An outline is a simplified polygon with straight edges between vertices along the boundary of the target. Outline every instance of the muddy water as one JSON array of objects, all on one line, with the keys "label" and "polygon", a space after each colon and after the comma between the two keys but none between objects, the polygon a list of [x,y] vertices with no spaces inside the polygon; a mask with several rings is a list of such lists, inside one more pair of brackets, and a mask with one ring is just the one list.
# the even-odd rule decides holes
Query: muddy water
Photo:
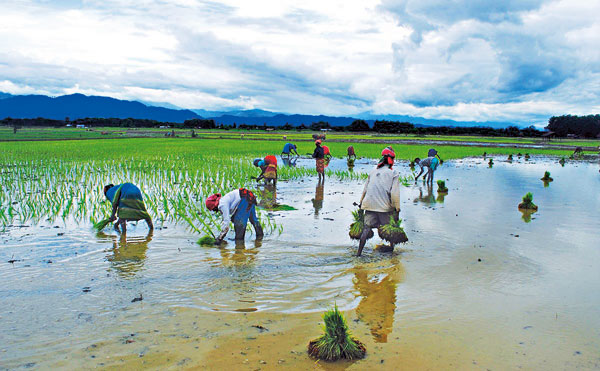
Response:
[{"label": "muddy water", "polygon": [[[445,179],[450,192],[445,197],[419,183],[401,189],[403,223],[410,241],[392,254],[376,252],[377,236],[368,243],[361,258],[352,257],[357,247],[347,236],[353,202],[359,200],[362,182],[344,182],[328,179],[323,186],[310,178],[295,182],[281,182],[270,196],[299,210],[271,213],[284,232],[268,236],[259,244],[250,237],[240,246],[231,241],[222,249],[196,246],[197,235],[178,225],[162,225],[149,235],[143,222],[130,228],[125,238],[112,231],[96,235],[89,226],[60,223],[10,227],[0,235],[3,245],[0,251],[0,366],[8,368],[100,367],[221,368],[231,364],[241,369],[302,368],[338,369],[376,367],[391,369],[463,368],[516,368],[561,369],[600,367],[600,260],[599,238],[600,176],[597,163],[559,164],[547,159],[518,160],[510,164],[497,157],[492,169],[481,158],[447,162],[436,172],[437,179]],[[334,364],[316,363],[305,356],[305,343],[319,335],[320,313],[334,303],[345,310],[353,333],[368,347],[366,360]],[[540,211],[528,216],[516,210],[522,196],[530,190]],[[374,163],[357,159],[355,171],[369,171]],[[547,169],[555,180],[546,187],[540,179]],[[345,161],[333,161],[330,168],[345,168]],[[411,173],[405,163],[398,166],[404,175]],[[313,164],[301,158],[296,166]]]}]

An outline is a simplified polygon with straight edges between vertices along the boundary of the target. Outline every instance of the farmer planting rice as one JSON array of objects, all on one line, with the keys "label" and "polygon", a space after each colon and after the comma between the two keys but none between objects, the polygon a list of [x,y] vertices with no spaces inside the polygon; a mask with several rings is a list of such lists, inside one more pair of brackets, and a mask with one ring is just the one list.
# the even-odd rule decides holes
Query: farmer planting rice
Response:
[{"label": "farmer planting rice", "polygon": [[[395,154],[389,147],[382,150],[382,156],[376,168],[370,172],[361,197],[359,205],[360,209],[365,210],[364,219],[364,227],[361,236],[357,256],[360,256],[365,245],[372,228],[377,228],[383,225],[390,223],[390,217],[398,221],[400,209],[400,192],[399,173],[393,169]],[[394,244],[390,243],[393,250]]]},{"label": "farmer planting rice", "polygon": [[113,227],[118,231],[120,226],[123,233],[126,233],[126,221],[132,221],[145,220],[150,230],[153,230],[153,224],[150,216],[147,211],[142,197],[141,190],[136,186],[131,183],[125,183],[117,185],[109,184],[104,187],[104,193],[106,197],[112,204],[112,212],[109,220],[112,221],[118,220]]},{"label": "farmer planting rice", "polygon": [[297,151],[297,146],[294,144],[290,143],[286,143],[283,148],[282,153],[282,155],[286,155],[289,157],[292,152],[295,153],[296,156],[300,156],[299,155]]},{"label": "farmer planting rice", "polygon": [[223,219],[221,226],[221,232],[214,242],[219,245],[223,240],[228,232],[230,222],[234,222],[235,240],[243,240],[245,236],[246,228],[249,219],[254,228],[257,240],[263,237],[263,230],[257,217],[255,207],[257,203],[255,195],[250,191],[244,188],[232,191],[223,196],[220,193],[214,194],[207,198],[205,204],[210,211],[221,212]]},{"label": "farmer planting rice", "polygon": [[254,165],[261,168],[261,174],[255,179],[258,181],[265,179],[265,184],[271,182],[276,186],[277,178],[277,158],[272,155],[267,155],[263,160],[259,159],[254,159]]},{"label": "farmer planting rice", "polygon": [[420,172],[415,178],[415,183],[423,173],[426,166],[429,170],[425,176],[426,183],[432,185],[433,183],[434,172],[439,164],[439,160],[434,157],[428,157],[423,160],[417,157],[414,161],[414,163],[420,166]]},{"label": "farmer planting rice", "polygon": [[324,181],[325,158],[325,154],[324,149],[321,145],[322,141],[319,139],[315,141],[315,145],[316,147],[312,155],[316,162],[316,170],[318,174],[319,180],[319,182],[323,180]]},{"label": "farmer planting rice", "polygon": [[355,150],[353,146],[349,146],[347,149],[347,159],[350,160],[355,160],[356,158]]}]

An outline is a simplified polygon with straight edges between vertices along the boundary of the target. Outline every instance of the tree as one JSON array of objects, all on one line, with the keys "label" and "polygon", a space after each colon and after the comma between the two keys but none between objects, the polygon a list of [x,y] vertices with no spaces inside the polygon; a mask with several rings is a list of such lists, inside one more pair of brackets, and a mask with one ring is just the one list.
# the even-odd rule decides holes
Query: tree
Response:
[{"label": "tree", "polygon": [[363,120],[358,119],[354,121],[349,125],[348,130],[352,132],[361,132],[367,131],[371,130],[367,122]]}]

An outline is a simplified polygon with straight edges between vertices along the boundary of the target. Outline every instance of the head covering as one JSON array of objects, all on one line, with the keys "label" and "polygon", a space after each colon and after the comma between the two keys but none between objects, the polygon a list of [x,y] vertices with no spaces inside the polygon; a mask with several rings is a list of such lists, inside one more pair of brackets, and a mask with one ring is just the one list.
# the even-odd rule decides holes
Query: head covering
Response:
[{"label": "head covering", "polygon": [[259,158],[257,158],[253,160],[253,164],[256,168],[257,167],[259,166],[259,162],[262,160]]},{"label": "head covering", "polygon": [[112,184],[107,184],[109,185],[105,185],[104,188],[104,194],[106,194],[109,189],[115,186]]},{"label": "head covering", "polygon": [[432,148],[428,150],[428,157],[432,157],[436,156],[438,152],[433,148]]},{"label": "head covering", "polygon": [[206,206],[209,210],[213,211],[218,207],[221,196],[221,195],[219,192],[208,197],[205,202]]},{"label": "head covering", "polygon": [[377,166],[377,168],[381,168],[382,166],[387,165],[391,168],[392,168],[394,163],[395,153],[392,148],[389,146],[382,151],[382,157],[379,162]]},{"label": "head covering", "polygon": [[316,146],[317,145],[319,145],[323,142],[319,139],[315,141]]}]

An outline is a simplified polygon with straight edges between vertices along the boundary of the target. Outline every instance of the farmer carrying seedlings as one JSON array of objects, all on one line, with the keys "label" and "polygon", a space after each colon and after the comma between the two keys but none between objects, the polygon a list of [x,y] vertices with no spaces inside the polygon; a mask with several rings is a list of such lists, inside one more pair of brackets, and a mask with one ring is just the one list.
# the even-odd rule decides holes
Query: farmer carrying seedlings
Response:
[{"label": "farmer carrying seedlings", "polygon": [[276,185],[277,179],[277,158],[272,155],[267,155],[263,160],[259,159],[254,159],[254,165],[261,168],[261,174],[256,178],[257,182],[264,179],[267,184],[272,180],[273,185]]},{"label": "farmer carrying seedlings", "polygon": [[113,227],[118,231],[120,226],[123,233],[126,233],[126,221],[132,221],[145,220],[150,230],[153,230],[153,224],[151,218],[146,209],[142,196],[141,190],[136,186],[131,183],[125,183],[117,185],[109,184],[104,187],[104,193],[106,197],[112,204],[112,212],[109,220],[112,221],[118,220]]},{"label": "farmer carrying seedlings", "polygon": [[425,176],[426,183],[432,185],[433,183],[434,172],[439,164],[439,160],[434,157],[428,157],[422,160],[418,157],[414,159],[414,163],[420,166],[420,172],[415,178],[415,183],[423,173],[426,166],[429,170]]},{"label": "farmer carrying seedlings", "polygon": [[205,203],[208,209],[217,212],[221,212],[223,219],[221,226],[221,232],[215,241],[215,244],[220,244],[223,240],[229,230],[229,224],[233,221],[236,240],[244,240],[248,219],[254,227],[257,239],[263,238],[263,230],[257,217],[255,207],[257,203],[255,195],[250,191],[244,188],[239,189],[232,191],[222,197],[220,193],[214,194],[207,198]]},{"label": "farmer carrying seedlings", "polygon": [[297,148],[295,144],[290,143],[286,143],[283,148],[282,153],[282,155],[286,154],[289,158],[289,155],[293,152],[297,156],[299,155],[297,151]]},{"label": "farmer carrying seedlings", "polygon": [[319,179],[319,183],[322,179],[324,181],[325,158],[325,154],[324,149],[321,145],[322,141],[320,139],[315,141],[315,145],[316,147],[312,155],[312,156],[316,161],[316,170],[318,174]]},{"label": "farmer carrying seedlings", "polygon": [[361,255],[363,249],[371,229],[390,223],[390,217],[394,217],[398,221],[400,209],[400,192],[399,173],[393,169],[395,154],[391,147],[387,147],[382,152],[382,156],[376,168],[371,171],[364,187],[360,201],[359,208],[365,210],[364,219],[364,228],[361,235],[357,256]]}]

